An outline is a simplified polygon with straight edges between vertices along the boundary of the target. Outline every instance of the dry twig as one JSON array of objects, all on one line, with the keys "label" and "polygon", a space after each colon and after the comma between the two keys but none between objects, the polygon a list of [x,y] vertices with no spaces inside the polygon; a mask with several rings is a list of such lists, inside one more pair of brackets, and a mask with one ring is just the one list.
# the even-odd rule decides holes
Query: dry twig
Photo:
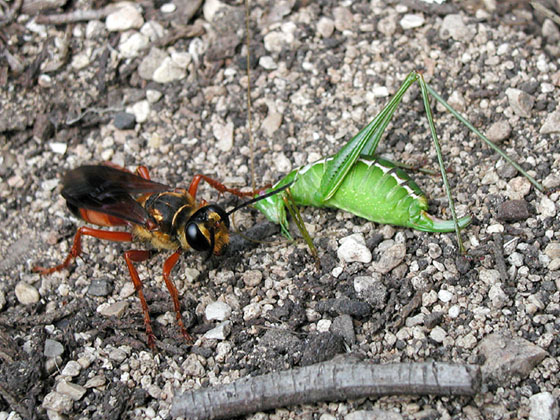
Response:
[{"label": "dry twig", "polygon": [[49,15],[45,15],[37,16],[36,23],[41,24],[52,24],[56,25],[83,21],[100,20],[106,18],[111,12],[115,11],[115,6],[108,6],[104,8],[96,10],[76,10],[68,13]]},{"label": "dry twig", "polygon": [[233,383],[187,392],[174,398],[171,415],[175,417],[180,416],[193,420],[230,418],[255,412],[286,406],[312,403],[320,401],[330,401],[403,394],[424,395],[474,395],[480,387],[480,371],[477,365],[460,365],[436,362],[377,365],[369,363],[335,362],[330,361],[301,368],[248,378],[244,378]]}]

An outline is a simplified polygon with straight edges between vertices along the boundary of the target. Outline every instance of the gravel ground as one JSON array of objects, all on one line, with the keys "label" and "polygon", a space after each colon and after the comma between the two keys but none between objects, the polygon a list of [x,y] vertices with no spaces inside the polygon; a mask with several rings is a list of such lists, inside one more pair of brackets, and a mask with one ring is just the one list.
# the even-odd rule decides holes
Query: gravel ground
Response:
[{"label": "gravel ground", "polygon": [[[475,221],[463,233],[469,257],[458,256],[455,237],[375,224],[341,211],[306,208],[302,214],[319,250],[321,269],[317,271],[304,242],[287,243],[276,228],[253,210],[244,210],[234,218],[238,228],[263,241],[257,244],[234,233],[227,255],[206,260],[198,254],[186,253],[173,273],[194,345],[187,345],[176,326],[171,300],[161,277],[165,252],[137,266],[144,283],[158,348],[154,353],[147,347],[141,310],[121,254],[130,246],[86,238],[83,256],[69,270],[43,277],[31,272],[34,264],[55,265],[65,256],[79,222],[70,215],[58,190],[59,176],[75,166],[107,160],[132,168],[140,164],[150,167],[153,180],[186,187],[195,173],[204,173],[240,189],[251,185],[250,146],[247,127],[244,4],[207,1],[198,9],[193,1],[177,0],[175,5],[149,2],[106,10],[103,1],[53,2],[25,2],[9,22],[9,9],[3,9],[0,108],[0,207],[2,218],[0,233],[0,419],[37,418],[167,418],[176,393],[243,378],[321,362],[346,353],[374,363],[438,361],[481,364],[484,383],[475,397],[388,397],[288,407],[246,417],[252,419],[463,419],[558,419],[560,343],[560,231],[558,217],[560,174],[558,88],[560,84],[560,30],[523,2],[449,2],[439,6],[416,2],[350,1],[250,2],[251,77],[256,185],[274,182],[291,169],[336,151],[377,113],[411,70],[421,70],[429,84],[475,125],[491,137],[552,192],[543,195],[438,106],[433,107],[459,215],[470,214]],[[383,156],[414,165],[436,166],[418,87],[408,92],[378,150]],[[430,199],[430,212],[448,219],[447,201],[439,177],[413,175]],[[77,23],[39,23],[51,12],[39,8],[50,3],[57,14],[96,9],[104,12]],[[365,262],[340,257],[341,240],[350,236],[363,244]],[[203,185],[199,197],[231,207],[238,202]]]}]

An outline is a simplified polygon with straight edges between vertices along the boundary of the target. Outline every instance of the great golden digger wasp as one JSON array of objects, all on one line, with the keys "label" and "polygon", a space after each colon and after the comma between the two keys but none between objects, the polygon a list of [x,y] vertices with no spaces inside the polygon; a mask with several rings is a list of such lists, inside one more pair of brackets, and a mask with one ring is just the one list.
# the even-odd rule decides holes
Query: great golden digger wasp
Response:
[{"label": "great golden digger wasp", "polygon": [[[209,204],[203,200],[197,204],[196,197],[198,185],[202,179],[222,193],[228,192],[240,197],[255,196],[254,192],[245,192],[228,187],[209,177],[202,175],[196,175],[187,190],[168,186],[151,180],[147,168],[142,165],[133,173],[123,168],[108,163],[102,165],[82,166],[68,172],[62,179],[62,195],[72,213],[87,222],[103,227],[128,226],[131,232],[111,231],[83,226],[77,230],[71,250],[65,260],[60,264],[51,268],[35,267],[33,270],[45,275],[67,268],[82,252],[81,241],[83,235],[112,241],[125,242],[141,241],[150,243],[155,249],[174,251],[163,264],[163,278],[172,298],[177,321],[182,334],[188,342],[193,342],[183,323],[177,289],[169,277],[183,250],[192,249],[203,252],[208,252],[208,256],[221,254],[229,239],[229,217],[233,212],[279,192],[289,186],[285,186],[247,201],[227,212],[216,204]],[[148,260],[153,253],[149,250],[129,250],[124,252],[124,258],[142,306],[148,343],[151,348],[155,348],[155,337],[152,330],[147,303],[142,290],[142,282],[133,263]]]}]

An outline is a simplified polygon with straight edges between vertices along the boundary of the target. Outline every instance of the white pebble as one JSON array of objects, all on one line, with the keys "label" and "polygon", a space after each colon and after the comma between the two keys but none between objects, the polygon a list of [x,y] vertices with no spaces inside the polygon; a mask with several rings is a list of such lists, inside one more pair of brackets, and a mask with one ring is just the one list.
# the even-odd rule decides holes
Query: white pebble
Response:
[{"label": "white pebble", "polygon": [[209,339],[221,340],[225,340],[230,333],[232,325],[230,320],[222,322],[214,328],[208,331],[204,334],[204,338]]},{"label": "white pebble", "polygon": [[107,30],[112,31],[123,31],[131,29],[138,29],[143,25],[144,21],[138,7],[130,3],[122,3],[122,6],[112,13],[107,16],[105,23]]},{"label": "white pebble", "polygon": [[460,309],[459,305],[453,305],[449,308],[448,313],[449,317],[453,319],[458,317],[460,313]]},{"label": "white pebble", "polygon": [[61,373],[61,374],[65,376],[69,376],[73,377],[79,375],[81,368],[80,364],[76,361],[69,361],[63,369]]},{"label": "white pebble", "polygon": [[167,3],[161,6],[160,11],[165,14],[172,13],[176,10],[176,8],[175,4],[171,2],[172,3]]},{"label": "white pebble", "polygon": [[39,301],[40,297],[38,290],[34,287],[24,282],[19,282],[15,287],[15,294],[17,299],[20,303],[25,305],[37,303]]},{"label": "white pebble", "polygon": [[438,292],[438,296],[439,300],[443,302],[443,303],[447,303],[451,301],[453,297],[453,294],[447,290],[446,290],[443,289]]},{"label": "white pebble", "polygon": [[141,123],[145,122],[148,118],[150,111],[150,105],[147,100],[143,100],[136,103],[130,107],[128,107],[126,111],[132,113],[135,117],[137,123]]},{"label": "white pebble", "polygon": [[176,80],[180,80],[186,77],[186,73],[185,69],[176,64],[170,57],[165,57],[158,68],[154,71],[152,76],[153,80],[159,83],[165,84]]},{"label": "white pebble", "polygon": [[217,145],[218,149],[224,152],[228,152],[232,149],[233,145],[234,127],[232,122],[229,122],[226,124],[215,123],[212,128],[213,134],[217,141]]},{"label": "white pebble", "polygon": [[369,263],[372,259],[371,251],[367,248],[363,234],[357,233],[341,239],[340,242],[341,244],[336,252],[339,259],[348,263],[353,262]]},{"label": "white pebble", "polygon": [[438,343],[442,343],[445,339],[447,335],[446,331],[441,327],[439,326],[435,326],[430,333],[430,338],[437,342]]},{"label": "white pebble", "polygon": [[406,30],[410,29],[417,28],[423,25],[425,21],[424,17],[420,14],[405,14],[399,23],[404,30]]},{"label": "white pebble", "polygon": [[529,398],[530,406],[529,420],[557,420],[560,412],[557,400],[552,393],[545,391],[533,395]]},{"label": "white pebble", "polygon": [[208,304],[205,310],[205,315],[206,319],[210,321],[215,320],[222,321],[229,318],[230,314],[231,316],[232,309],[227,303],[220,301],[216,301]]},{"label": "white pebble", "polygon": [[243,310],[244,316],[243,314],[243,318],[246,322],[247,321],[257,318],[261,315],[262,311],[262,307],[261,303],[257,302],[253,303],[251,303],[244,307]]},{"label": "white pebble", "polygon": [[329,331],[333,321],[329,320],[322,319],[317,322],[317,331],[322,332],[327,332]]}]

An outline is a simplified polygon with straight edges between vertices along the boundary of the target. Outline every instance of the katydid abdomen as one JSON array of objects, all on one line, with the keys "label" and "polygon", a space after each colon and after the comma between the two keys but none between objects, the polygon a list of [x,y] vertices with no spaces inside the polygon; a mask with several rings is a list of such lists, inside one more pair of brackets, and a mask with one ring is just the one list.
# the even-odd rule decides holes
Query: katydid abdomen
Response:
[{"label": "katydid abdomen", "polygon": [[[441,220],[429,215],[427,198],[416,183],[409,177],[407,173],[392,162],[378,157],[367,158],[362,156],[354,164],[336,191],[330,198],[325,200],[319,192],[321,181],[325,173],[327,163],[331,158],[323,159],[293,171],[274,186],[277,187],[295,181],[290,188],[291,196],[296,205],[338,208],[374,222],[414,228],[421,231],[438,232],[453,232],[455,228],[452,220]],[[270,221],[281,225],[284,233],[288,234],[284,198],[284,192],[254,204]],[[470,224],[470,217],[464,217],[458,220],[460,229]]]}]

